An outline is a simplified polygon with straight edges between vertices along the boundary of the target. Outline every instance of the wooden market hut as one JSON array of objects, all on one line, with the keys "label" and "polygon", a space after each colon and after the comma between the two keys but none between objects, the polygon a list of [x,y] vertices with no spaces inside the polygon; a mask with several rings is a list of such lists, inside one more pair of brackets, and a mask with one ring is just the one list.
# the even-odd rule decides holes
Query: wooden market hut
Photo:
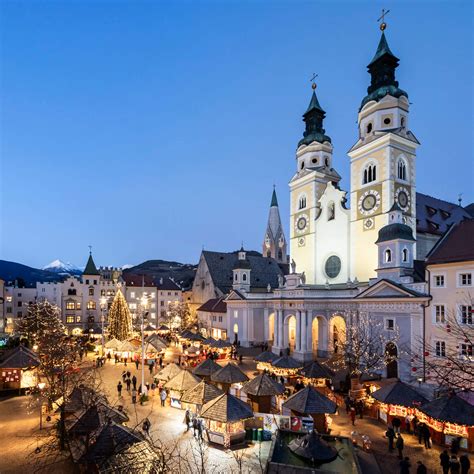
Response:
[{"label": "wooden market hut", "polygon": [[403,423],[405,417],[409,414],[414,414],[416,407],[426,403],[428,400],[411,386],[401,381],[397,381],[387,385],[371,393],[370,397],[367,396],[366,403],[372,415],[380,419],[386,423],[390,423],[396,416]]},{"label": "wooden market hut", "polygon": [[121,343],[122,342],[115,338],[112,338],[112,339],[106,342],[105,345],[106,352],[112,352],[117,351],[117,350],[121,344]]},{"label": "wooden market hut", "polygon": [[228,392],[233,384],[239,384],[247,381],[250,379],[234,364],[230,362],[229,363],[217,371],[211,374],[211,381],[217,384],[223,391]]},{"label": "wooden market hut", "polygon": [[202,343],[202,344],[206,346],[210,346],[212,344],[216,342],[216,338],[215,340],[213,337],[209,337],[205,339]]},{"label": "wooden market hut", "polygon": [[302,378],[305,385],[309,384],[318,387],[327,387],[327,385],[332,379],[333,375],[329,369],[317,361],[313,361],[298,371]]},{"label": "wooden market hut", "polygon": [[211,359],[206,359],[193,369],[192,372],[193,374],[203,378],[204,380],[209,381],[211,380],[211,375],[222,368],[221,366]]},{"label": "wooden market hut", "polygon": [[270,370],[272,362],[279,358],[279,356],[269,351],[264,351],[254,358],[254,361],[257,362],[257,370]]},{"label": "wooden market hut", "polygon": [[426,424],[430,429],[433,441],[442,445],[451,445],[453,438],[461,437],[461,447],[470,451],[474,451],[474,406],[463,398],[462,392],[457,394],[451,393],[424,404],[415,410],[420,422]]},{"label": "wooden market hut", "polygon": [[217,351],[218,354],[220,359],[225,358],[227,358],[230,352],[231,347],[232,349],[232,344],[228,341],[220,339],[219,339],[212,343],[210,345],[210,349],[213,351]]},{"label": "wooden market hut", "polygon": [[19,390],[23,388],[31,387],[36,385],[38,381],[36,375],[36,368],[40,365],[40,361],[36,353],[24,346],[20,345],[10,350],[4,354],[0,363],[0,390]]},{"label": "wooden market hut", "polygon": [[199,414],[203,405],[219,396],[223,394],[221,390],[215,386],[206,382],[203,380],[189,390],[184,393],[181,398],[182,407],[185,408],[189,407],[192,411]]},{"label": "wooden market hut", "polygon": [[182,370],[178,365],[174,363],[170,363],[157,373],[155,377],[160,381],[162,381],[166,382],[170,380],[180,373]]},{"label": "wooden market hut", "polygon": [[273,397],[280,395],[285,391],[285,387],[279,383],[274,381],[272,378],[265,373],[262,373],[248,382],[242,387],[242,391],[246,393],[250,401],[251,406],[254,412],[268,413],[272,413],[272,403]]},{"label": "wooden market hut", "polygon": [[290,356],[282,356],[274,360],[271,364],[270,371],[277,376],[281,376],[289,378],[296,377],[299,369],[303,368],[303,363],[297,360]]},{"label": "wooden market hut", "polygon": [[291,410],[296,416],[310,415],[314,421],[314,426],[317,431],[321,433],[326,433],[327,429],[326,414],[334,414],[337,409],[337,404],[311,386],[308,386],[294,394],[285,401],[282,406],[287,409]]},{"label": "wooden market hut", "polygon": [[171,406],[177,408],[181,408],[181,398],[184,392],[185,392],[196,386],[201,380],[186,370],[181,370],[181,372],[164,384],[164,388],[170,390],[170,400]]},{"label": "wooden market hut", "polygon": [[203,406],[201,412],[201,417],[206,420],[207,433],[208,441],[228,447],[235,444],[239,444],[243,442],[245,438],[244,420],[253,418],[253,413],[249,405],[229,393],[225,393],[220,396],[210,401]]}]

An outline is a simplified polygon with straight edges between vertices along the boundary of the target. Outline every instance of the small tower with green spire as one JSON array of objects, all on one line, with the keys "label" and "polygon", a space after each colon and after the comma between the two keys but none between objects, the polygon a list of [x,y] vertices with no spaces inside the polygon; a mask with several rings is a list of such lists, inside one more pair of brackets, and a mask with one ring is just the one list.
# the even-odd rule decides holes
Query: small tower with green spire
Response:
[{"label": "small tower with green spire", "polygon": [[96,282],[99,280],[100,274],[97,268],[93,259],[91,249],[89,255],[89,256],[84,270],[82,276],[82,280],[87,283],[86,280],[88,280],[92,285],[92,281],[95,280]]},{"label": "small tower with green spire", "polygon": [[271,200],[267,226],[264,239],[262,253],[264,257],[272,257],[280,263],[287,263],[287,244],[282,225],[280,216],[276,191],[274,186]]}]

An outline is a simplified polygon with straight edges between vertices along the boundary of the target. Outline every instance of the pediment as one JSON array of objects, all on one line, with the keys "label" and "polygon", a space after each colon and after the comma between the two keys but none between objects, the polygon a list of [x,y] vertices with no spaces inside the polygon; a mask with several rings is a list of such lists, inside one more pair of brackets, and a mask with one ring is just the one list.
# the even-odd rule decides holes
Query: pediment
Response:
[{"label": "pediment", "polygon": [[397,283],[395,283],[389,280],[380,280],[365,290],[356,297],[357,299],[372,298],[413,298],[421,295],[415,294],[417,293]]},{"label": "pediment", "polygon": [[247,299],[245,297],[242,293],[237,290],[231,290],[231,291],[227,297],[226,297],[225,301],[239,301]]}]

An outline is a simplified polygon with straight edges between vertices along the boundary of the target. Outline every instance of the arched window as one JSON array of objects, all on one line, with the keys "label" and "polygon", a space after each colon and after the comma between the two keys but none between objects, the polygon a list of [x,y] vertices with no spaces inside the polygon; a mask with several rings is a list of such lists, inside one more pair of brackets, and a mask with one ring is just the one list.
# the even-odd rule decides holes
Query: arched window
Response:
[{"label": "arched window", "polygon": [[327,157],[325,157],[324,162],[325,162],[325,166],[328,167],[329,167],[329,158]]},{"label": "arched window", "polygon": [[385,250],[385,263],[390,263],[392,260],[392,254],[390,249],[386,249],[388,250]]},{"label": "arched window", "polygon": [[90,310],[95,310],[96,308],[96,302],[92,300],[91,300],[87,302],[87,309]]},{"label": "arched window", "polygon": [[303,170],[305,165],[304,161],[302,161],[300,166],[301,170]]},{"label": "arched window", "polygon": [[283,256],[282,251],[283,250],[279,249],[278,254],[278,259],[281,260],[282,260]]},{"label": "arched window", "polygon": [[206,285],[205,282],[205,280],[202,280],[201,285],[201,289],[204,290]]},{"label": "arched window", "polygon": [[405,126],[405,117],[401,117],[401,127],[404,128]]},{"label": "arched window", "polygon": [[299,209],[302,209],[306,207],[306,195],[305,197],[304,195],[300,197],[299,202]]},{"label": "arched window", "polygon": [[366,133],[371,133],[373,128],[373,127],[372,123],[368,123],[370,124],[367,124],[366,131]]},{"label": "arched window", "polygon": [[237,281],[238,280],[238,276],[236,272],[234,275],[234,280]]},{"label": "arched window", "polygon": [[243,281],[247,281],[247,274],[245,273],[243,273],[242,279]]},{"label": "arched window", "polygon": [[328,205],[328,221],[333,220],[335,217],[335,204],[332,202],[331,201]]},{"label": "arched window", "polygon": [[407,262],[408,260],[408,251],[405,247],[402,251],[402,262]]},{"label": "arched window", "polygon": [[406,180],[406,176],[407,174],[406,170],[406,166],[405,162],[401,159],[399,159],[397,169],[397,173],[398,179],[402,180]]},{"label": "arched window", "polygon": [[366,184],[372,182],[376,180],[376,165],[374,164],[370,164],[364,169],[363,178],[363,184]]}]

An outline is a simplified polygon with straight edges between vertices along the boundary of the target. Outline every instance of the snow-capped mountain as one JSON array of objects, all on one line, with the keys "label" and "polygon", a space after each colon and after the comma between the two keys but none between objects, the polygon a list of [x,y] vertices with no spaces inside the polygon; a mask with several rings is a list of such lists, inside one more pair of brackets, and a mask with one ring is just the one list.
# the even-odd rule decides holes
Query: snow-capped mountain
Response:
[{"label": "snow-capped mountain", "polygon": [[41,269],[56,273],[65,274],[81,274],[82,270],[75,265],[69,262],[64,262],[58,259],[56,259]]}]

